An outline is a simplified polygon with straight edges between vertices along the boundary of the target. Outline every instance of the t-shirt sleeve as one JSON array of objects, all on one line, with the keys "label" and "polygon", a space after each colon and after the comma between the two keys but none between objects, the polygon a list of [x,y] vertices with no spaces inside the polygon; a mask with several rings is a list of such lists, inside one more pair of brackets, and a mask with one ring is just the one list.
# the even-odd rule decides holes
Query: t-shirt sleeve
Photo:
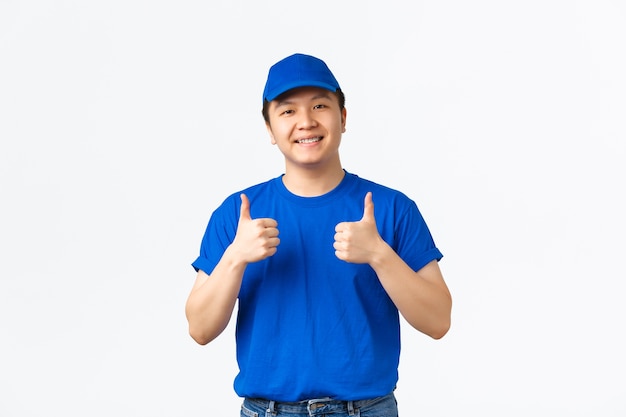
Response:
[{"label": "t-shirt sleeve", "polygon": [[239,208],[237,204],[237,200],[231,197],[224,201],[221,206],[216,209],[211,216],[201,242],[199,257],[191,264],[196,271],[201,270],[210,275],[226,249],[233,241],[236,233],[238,220]]},{"label": "t-shirt sleeve", "polygon": [[397,246],[396,250],[400,257],[415,271],[417,271],[433,260],[439,261],[443,256],[442,252],[436,247],[434,240],[426,223],[415,202],[410,201],[404,209],[404,214],[400,215],[396,231],[397,242]]}]

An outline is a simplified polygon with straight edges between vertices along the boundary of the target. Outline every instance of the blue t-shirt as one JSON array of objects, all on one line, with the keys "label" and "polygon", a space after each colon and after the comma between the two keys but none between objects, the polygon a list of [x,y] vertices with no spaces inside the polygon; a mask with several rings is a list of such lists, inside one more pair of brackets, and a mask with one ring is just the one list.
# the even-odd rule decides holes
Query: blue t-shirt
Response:
[{"label": "blue t-shirt", "polygon": [[[315,197],[300,197],[287,190],[282,181],[282,176],[243,190],[249,199],[252,218],[274,218],[278,223],[280,243],[275,255],[247,266],[239,294],[236,336],[239,371],[234,383],[235,392],[242,397],[264,398],[279,401],[297,401],[314,398],[329,397],[342,400],[357,400],[385,395],[392,391],[397,383],[400,351],[400,327],[398,311],[369,265],[349,263],[336,258],[333,247],[336,224],[346,221],[359,221],[363,215],[364,197],[369,190],[373,193],[374,214],[380,235],[412,269],[417,271],[431,261],[441,259],[442,255],[435,245],[428,228],[415,203],[402,193],[346,172],[343,181],[329,193]],[[191,265],[210,274],[235,236],[240,210],[240,192],[230,195],[211,217],[203,239],[199,256]]]}]

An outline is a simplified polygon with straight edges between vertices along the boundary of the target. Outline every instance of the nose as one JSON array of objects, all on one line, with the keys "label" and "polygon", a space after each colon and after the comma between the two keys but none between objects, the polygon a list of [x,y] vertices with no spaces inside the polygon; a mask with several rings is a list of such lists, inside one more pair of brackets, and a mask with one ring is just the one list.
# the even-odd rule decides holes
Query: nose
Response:
[{"label": "nose", "polygon": [[314,116],[311,111],[304,111],[300,112],[300,117],[298,120],[298,128],[301,129],[309,129],[316,126],[318,124],[317,123]]}]

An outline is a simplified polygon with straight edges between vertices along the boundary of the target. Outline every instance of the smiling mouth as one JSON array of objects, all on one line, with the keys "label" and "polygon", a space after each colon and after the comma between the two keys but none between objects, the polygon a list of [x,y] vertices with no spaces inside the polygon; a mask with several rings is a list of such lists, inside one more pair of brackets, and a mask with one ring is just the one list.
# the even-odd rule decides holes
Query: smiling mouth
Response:
[{"label": "smiling mouth", "polygon": [[303,144],[308,144],[318,142],[323,139],[322,138],[321,136],[317,136],[319,137],[305,138],[301,139],[296,141],[296,143]]}]

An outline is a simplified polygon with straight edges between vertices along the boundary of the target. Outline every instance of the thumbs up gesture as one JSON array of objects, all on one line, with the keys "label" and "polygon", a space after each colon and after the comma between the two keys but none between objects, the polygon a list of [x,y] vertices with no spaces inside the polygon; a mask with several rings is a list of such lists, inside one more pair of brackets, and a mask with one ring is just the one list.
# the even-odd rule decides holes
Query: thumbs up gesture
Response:
[{"label": "thumbs up gesture", "polygon": [[383,242],[378,232],[374,215],[374,206],[372,198],[372,193],[369,192],[365,195],[363,216],[360,221],[354,222],[343,222],[336,225],[334,237],[335,241],[333,245],[337,258],[352,263],[370,263],[378,248],[380,243]]},{"label": "thumbs up gesture", "polygon": [[278,237],[279,233],[276,220],[269,218],[262,218],[252,219],[250,213],[250,202],[245,194],[240,194],[241,202],[240,215],[236,235],[231,247],[239,253],[243,261],[247,263],[257,262],[275,254],[280,241]]}]

